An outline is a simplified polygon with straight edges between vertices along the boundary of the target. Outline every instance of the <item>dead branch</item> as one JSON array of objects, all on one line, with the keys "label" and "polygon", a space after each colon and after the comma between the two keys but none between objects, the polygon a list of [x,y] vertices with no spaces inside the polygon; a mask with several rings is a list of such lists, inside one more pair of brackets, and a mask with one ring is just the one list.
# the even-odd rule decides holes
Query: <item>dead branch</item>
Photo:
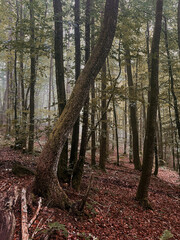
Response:
[{"label": "dead branch", "polygon": [[28,240],[29,238],[28,228],[27,217],[27,208],[26,193],[26,189],[24,188],[22,188],[21,197],[21,223],[22,235],[22,239],[24,240]]},{"label": "dead branch", "polygon": [[36,219],[40,211],[42,204],[42,198],[40,197],[38,202],[38,206],[36,211],[33,217],[30,221],[28,225],[28,227],[32,227],[31,226]]},{"label": "dead branch", "polygon": [[88,197],[89,195],[90,189],[91,191],[91,186],[93,179],[93,174],[91,174],[90,178],[90,182],[85,195],[83,196],[82,200],[79,201],[74,203],[71,208],[72,213],[77,214],[83,211],[85,205]]}]

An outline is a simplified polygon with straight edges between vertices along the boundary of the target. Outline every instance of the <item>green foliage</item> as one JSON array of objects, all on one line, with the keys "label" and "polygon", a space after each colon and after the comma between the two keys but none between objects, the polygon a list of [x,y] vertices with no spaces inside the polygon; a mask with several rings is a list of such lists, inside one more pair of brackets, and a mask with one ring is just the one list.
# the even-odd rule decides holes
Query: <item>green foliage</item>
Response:
[{"label": "green foliage", "polygon": [[65,225],[63,224],[58,223],[60,222],[52,222],[54,223],[49,223],[48,226],[48,228],[42,231],[44,233],[49,235],[53,233],[55,231],[61,231],[65,238],[66,237],[67,239],[68,235],[68,230],[67,230]]},{"label": "green foliage", "polygon": [[160,240],[167,240],[173,237],[173,235],[169,230],[165,230],[160,238]]}]

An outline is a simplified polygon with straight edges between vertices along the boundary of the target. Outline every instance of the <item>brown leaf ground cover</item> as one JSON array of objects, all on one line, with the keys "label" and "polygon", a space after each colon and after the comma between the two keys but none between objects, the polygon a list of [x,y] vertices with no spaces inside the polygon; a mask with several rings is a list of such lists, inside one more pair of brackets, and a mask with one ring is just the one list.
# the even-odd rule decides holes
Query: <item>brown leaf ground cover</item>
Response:
[{"label": "brown leaf ground cover", "polygon": [[[42,239],[76,239],[121,240],[151,240],[160,239],[160,237],[165,230],[170,231],[174,236],[168,239],[180,240],[180,181],[177,173],[166,168],[160,168],[158,177],[152,176],[151,184],[149,192],[149,198],[154,210],[144,210],[135,199],[135,196],[140,174],[139,172],[134,170],[132,164],[129,163],[127,157],[121,156],[121,167],[115,166],[115,157],[112,155],[107,165],[107,170],[105,174],[98,170],[93,170],[94,178],[89,198],[83,215],[76,216],[58,209],[43,206],[36,220],[29,230],[30,238],[35,240]],[[8,147],[0,148],[0,190],[1,194],[12,191],[16,185],[20,191],[24,187],[28,187],[33,180],[33,177],[29,176],[18,177],[14,175],[11,170],[13,161],[21,162],[32,167],[36,166],[36,158],[32,156],[13,150]],[[75,201],[81,198],[88,186],[90,175],[92,171],[87,160],[81,191],[77,193],[68,186],[63,186],[70,198]],[[20,198],[15,207],[16,227],[14,240],[21,239],[21,230],[20,219],[21,215],[20,208]],[[35,198],[33,202],[29,204],[28,216],[30,220],[36,210],[38,199]]]}]

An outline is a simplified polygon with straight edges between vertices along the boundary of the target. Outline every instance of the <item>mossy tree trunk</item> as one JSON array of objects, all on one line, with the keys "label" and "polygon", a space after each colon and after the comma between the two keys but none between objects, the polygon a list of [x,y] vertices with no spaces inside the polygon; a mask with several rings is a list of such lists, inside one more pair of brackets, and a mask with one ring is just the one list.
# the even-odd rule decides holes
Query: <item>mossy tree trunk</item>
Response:
[{"label": "mossy tree trunk", "polygon": [[68,209],[71,207],[71,203],[69,199],[59,184],[57,176],[57,172],[59,157],[62,151],[64,145],[77,119],[86,99],[91,85],[97,75],[102,67],[108,54],[110,50],[115,32],[117,19],[118,7],[118,0],[107,0],[106,3],[105,10],[104,19],[99,38],[90,58],[86,64],[84,69],[81,73],[76,83],[72,93],[68,102],[65,107],[50,136],[48,141],[44,147],[39,159],[37,167],[37,173],[35,181],[35,192],[40,195],[44,197],[48,200],[50,205],[58,207],[62,209]]},{"label": "mossy tree trunk", "polygon": [[149,82],[150,88],[149,96],[148,100],[149,104],[147,112],[147,122],[145,138],[143,156],[143,163],[142,172],[140,180],[137,191],[136,198],[143,204],[145,204],[145,206],[149,207],[147,200],[148,200],[148,188],[149,188],[152,171],[153,164],[154,148],[156,128],[156,119],[158,104],[158,98],[159,88],[158,83],[159,61],[159,48],[161,28],[162,18],[163,0],[157,0],[156,7],[156,18],[154,32],[152,41],[151,54],[151,67],[150,84]]}]

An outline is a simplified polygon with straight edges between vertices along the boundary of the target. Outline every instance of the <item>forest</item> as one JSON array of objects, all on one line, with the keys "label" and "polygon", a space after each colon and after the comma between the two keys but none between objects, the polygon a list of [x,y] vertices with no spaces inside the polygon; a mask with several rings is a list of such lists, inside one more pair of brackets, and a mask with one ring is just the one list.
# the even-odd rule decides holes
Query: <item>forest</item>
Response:
[{"label": "forest", "polygon": [[155,240],[180,239],[180,76],[180,0],[25,0],[0,0],[0,171],[0,240],[49,240],[53,239],[96,240]]}]

